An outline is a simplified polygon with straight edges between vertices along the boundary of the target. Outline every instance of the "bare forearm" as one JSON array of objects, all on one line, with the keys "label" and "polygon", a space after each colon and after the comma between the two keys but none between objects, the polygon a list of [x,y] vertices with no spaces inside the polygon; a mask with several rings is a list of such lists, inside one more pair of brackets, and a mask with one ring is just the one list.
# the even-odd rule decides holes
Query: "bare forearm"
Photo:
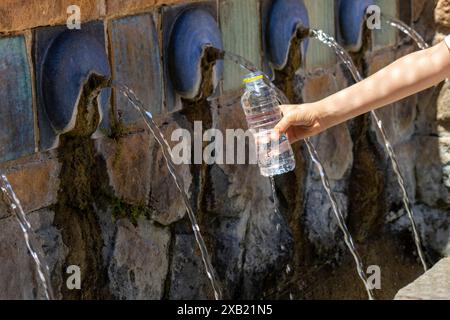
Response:
[{"label": "bare forearm", "polygon": [[406,97],[426,89],[440,82],[450,75],[450,52],[448,48],[443,42],[431,48],[411,54],[400,59],[361,82],[354,85],[319,102],[318,107],[323,108],[325,116],[324,118],[327,128],[373,110],[400,100]]}]

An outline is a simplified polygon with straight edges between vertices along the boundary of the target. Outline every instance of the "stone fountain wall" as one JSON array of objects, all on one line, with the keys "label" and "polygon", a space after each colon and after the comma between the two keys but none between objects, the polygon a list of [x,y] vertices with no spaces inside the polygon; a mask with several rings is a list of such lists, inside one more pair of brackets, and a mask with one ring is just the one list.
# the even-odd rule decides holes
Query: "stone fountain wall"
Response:
[{"label": "stone fountain wall", "polygon": [[[113,94],[110,105],[112,117],[109,132],[77,148],[67,142],[50,151],[41,150],[37,109],[34,49],[37,29],[44,33],[65,22],[70,1],[6,1],[0,3],[0,166],[10,179],[40,239],[51,269],[53,285],[59,298],[176,299],[213,298],[181,199],[166,169],[161,152],[140,119],[117,93]],[[297,170],[276,180],[280,208],[276,209],[269,181],[260,176],[256,166],[204,165],[183,166],[179,168],[227,298],[336,298],[365,298],[365,293],[356,275],[352,259],[346,250],[318,176],[300,144],[296,146]],[[383,287],[376,295],[381,298],[392,298],[398,290],[417,277],[421,272],[393,172],[370,117],[364,116],[329,131],[314,139],[365,264],[381,266]],[[205,128],[246,128],[239,104],[228,104],[240,95],[239,69],[226,64],[221,98],[209,106],[188,104],[174,108],[167,101],[161,44],[164,38],[161,32],[166,7],[183,1],[155,0],[84,0],[78,1],[84,22],[99,20],[105,28],[104,40],[113,75],[131,87],[150,109],[167,137],[178,127],[193,131],[193,120],[203,120]],[[430,261],[434,261],[449,252],[450,159],[449,90],[443,85],[381,110],[381,114],[400,161]],[[41,299],[33,266],[17,223],[2,204],[0,212],[0,299]],[[295,102],[318,100],[352,83],[331,52],[317,44],[311,44],[305,68],[298,71],[292,81],[277,80]],[[217,8],[225,47],[262,65],[259,0],[222,0]],[[434,1],[412,0],[388,1],[378,0],[383,9],[413,25],[430,43],[449,33],[449,0],[440,0],[435,9]],[[391,29],[384,28],[365,40],[364,49],[353,56],[363,74],[368,75],[417,48],[412,43]],[[336,35],[334,0],[306,1],[314,26]],[[81,267],[82,289],[71,291],[66,286],[68,265],[77,265]]]}]

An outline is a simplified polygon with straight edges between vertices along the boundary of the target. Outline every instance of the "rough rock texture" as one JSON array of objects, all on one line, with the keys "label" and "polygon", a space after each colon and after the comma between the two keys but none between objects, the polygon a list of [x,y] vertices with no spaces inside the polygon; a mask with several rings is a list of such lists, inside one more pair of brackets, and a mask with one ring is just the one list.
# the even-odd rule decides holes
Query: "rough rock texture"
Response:
[{"label": "rough rock texture", "polygon": [[436,22],[443,26],[448,27],[450,27],[450,1],[448,0],[439,0],[437,6],[436,5],[435,16]]},{"label": "rough rock texture", "polygon": [[24,210],[27,212],[33,211],[50,206],[56,202],[58,187],[59,189],[59,177],[60,165],[56,159],[52,157],[48,159],[41,159],[37,158],[28,160],[26,164],[20,167],[20,170],[8,172],[8,176],[11,184],[20,200]]},{"label": "rough rock texture", "polygon": [[168,230],[156,226],[149,221],[140,219],[136,228],[128,220],[121,220],[117,222],[117,229],[112,257],[110,262],[109,269],[111,291],[114,296],[120,299],[135,300],[162,299],[164,290],[164,282],[167,274],[168,266],[168,253],[170,237]]},{"label": "rough rock texture", "polygon": [[446,258],[437,263],[434,267],[425,274],[411,284],[399,291],[395,298],[397,300],[448,300],[450,297],[450,258]]},{"label": "rough rock texture", "polygon": [[[1,235],[0,248],[0,257],[8,257],[2,260],[0,283],[2,284],[2,289],[0,295],[0,299],[43,299],[45,298],[36,269],[34,262],[26,247],[23,234],[15,217],[11,216],[0,220]],[[42,246],[36,249],[44,252],[45,257],[52,274],[52,280],[54,289],[58,293],[62,282],[62,275],[60,271],[60,265],[66,254],[66,249],[62,241],[61,233],[53,226],[54,213],[48,210],[43,210],[29,215],[28,218],[36,234],[37,243]],[[16,272],[19,265],[20,267],[20,272]],[[57,294],[57,299],[62,297]]]},{"label": "rough rock texture", "polygon": [[173,248],[174,251],[170,268],[171,273],[170,284],[170,290],[168,293],[168,298],[176,300],[203,299],[209,299],[213,298],[211,290],[211,286],[205,272],[201,257],[198,249],[196,245],[194,236],[187,234],[181,234],[175,236]]}]

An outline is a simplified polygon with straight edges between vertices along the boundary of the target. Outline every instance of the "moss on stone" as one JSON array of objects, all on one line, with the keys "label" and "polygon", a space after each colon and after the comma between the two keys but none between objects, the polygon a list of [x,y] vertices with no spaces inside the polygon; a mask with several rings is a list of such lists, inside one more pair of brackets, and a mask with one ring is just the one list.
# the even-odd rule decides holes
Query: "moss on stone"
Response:
[{"label": "moss on stone", "polygon": [[112,198],[111,201],[112,210],[112,214],[115,219],[125,219],[123,218],[129,219],[132,224],[137,225],[139,218],[151,218],[152,211],[149,207],[144,204],[139,204],[135,205],[127,203],[125,200],[117,198]]},{"label": "moss on stone", "polygon": [[58,159],[61,164],[60,181],[60,188],[58,194],[58,200],[53,208],[55,212],[55,224],[61,231],[64,243],[68,248],[68,253],[62,267],[62,275],[69,265],[76,265],[80,267],[83,278],[82,282],[83,290],[70,290],[62,285],[61,290],[64,299],[106,299],[110,298],[106,268],[103,258],[104,241],[96,212],[98,203],[104,194],[111,192],[108,188],[108,176],[104,160],[97,153],[91,136],[98,126],[100,119],[96,98],[101,88],[105,86],[104,79],[93,75],[85,85],[79,102],[76,123],[74,129],[60,137],[60,146],[58,150]]}]

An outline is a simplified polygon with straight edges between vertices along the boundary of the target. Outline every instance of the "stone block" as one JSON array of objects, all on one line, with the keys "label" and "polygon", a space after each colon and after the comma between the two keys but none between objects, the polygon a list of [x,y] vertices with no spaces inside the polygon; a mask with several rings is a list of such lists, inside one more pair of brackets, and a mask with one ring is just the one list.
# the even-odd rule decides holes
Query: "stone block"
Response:
[{"label": "stone block", "polygon": [[367,54],[366,57],[366,62],[368,66],[367,70],[367,74],[368,76],[372,75],[388,65],[394,61],[395,61],[396,57],[393,51],[391,50],[381,50],[374,53]]},{"label": "stone block", "polygon": [[110,183],[115,191],[117,197],[136,205],[142,205],[147,203],[150,189],[151,177],[150,173],[152,148],[154,144],[150,135],[146,132],[130,134],[120,138],[117,141],[108,139],[102,139],[97,142],[97,148],[106,161]]},{"label": "stone block", "polygon": [[[107,139],[102,139],[97,142],[97,148],[106,160],[110,182],[118,197],[130,203],[137,205],[148,205],[152,211],[152,219],[164,225],[169,225],[183,218],[186,212],[186,208],[180,194],[168,169],[162,150],[154,138],[148,131],[136,133],[131,133],[122,137],[118,141]],[[192,181],[192,176],[188,165],[179,165],[176,169],[182,178],[185,187],[184,192],[189,194]],[[171,135],[174,130],[179,128],[175,122],[171,121],[160,127],[171,148],[176,144],[171,141]]]},{"label": "stone block", "polygon": [[[149,205],[153,211],[152,219],[164,225],[168,225],[180,220],[186,215],[186,208],[181,194],[177,187],[171,174],[168,169],[167,164],[160,146],[153,142],[150,175],[149,194]],[[189,165],[180,165],[175,168],[184,186],[183,192],[187,193],[188,199],[191,195],[191,188],[193,179]],[[169,144],[172,149],[177,142],[172,142],[171,136],[173,131],[180,127],[174,122],[171,122],[161,127],[161,129]]]},{"label": "stone block", "polygon": [[435,266],[414,282],[398,292],[395,298],[397,300],[448,300],[450,296],[450,258],[445,258],[438,262]]},{"label": "stone block", "polygon": [[23,234],[15,217],[11,217],[0,220],[0,227],[2,231],[0,235],[0,257],[3,262],[0,266],[0,283],[2,283],[2,289],[0,292],[0,297],[2,300],[9,299],[19,299],[17,300],[29,299],[33,300],[38,298],[38,284],[39,279],[35,270],[35,266],[32,258],[28,253]]},{"label": "stone block", "polygon": [[[2,231],[0,237],[0,258],[3,262],[0,266],[0,283],[2,283],[2,289],[0,292],[0,298],[8,300],[46,299],[36,271],[36,267],[32,257],[29,253],[25,242],[23,234],[15,217],[10,217],[5,219],[0,220],[0,228]],[[52,275],[52,282],[56,297],[60,299],[59,288],[62,283],[61,266],[67,252],[62,241],[61,233],[56,228],[52,226],[54,215],[51,211],[44,210],[29,214],[29,220],[31,225],[36,234],[32,235],[36,240],[38,250],[43,251],[43,255]],[[20,268],[20,272],[16,271]]]},{"label": "stone block", "polygon": [[16,31],[34,28],[34,27],[61,24],[65,24],[70,15],[67,13],[68,7],[75,4],[80,7],[81,18],[82,22],[94,20],[103,16],[105,11],[104,4],[104,0],[77,0],[76,2],[69,0],[60,0],[56,1],[52,0],[5,0],[0,2],[0,32],[5,32]]},{"label": "stone block", "polygon": [[[329,0],[318,1],[314,0],[305,0],[305,4],[308,10],[310,19],[310,26],[322,30],[329,35],[334,37],[336,36],[335,27],[335,0]],[[320,67],[328,67],[333,66],[336,62],[336,56],[332,49],[328,48],[326,45],[315,40],[310,42],[306,58],[306,68],[309,70]]]},{"label": "stone block", "polygon": [[[148,14],[133,16],[112,20],[109,25],[110,42],[113,78],[119,83],[126,86],[131,89],[147,109],[154,115],[160,114],[162,110],[162,83],[161,60],[159,42],[154,17],[151,13]],[[118,114],[119,119],[125,124],[129,124],[134,122],[141,117],[124,95],[115,88],[114,98],[115,110]]]},{"label": "stone block", "polygon": [[416,140],[418,144],[417,149],[421,151],[417,153],[416,165],[417,193],[418,200],[427,205],[432,207],[450,203],[449,188],[444,185],[445,181],[449,181],[448,175],[445,171],[445,167],[450,164],[442,159],[449,159],[450,147],[450,138],[426,137],[421,137]]},{"label": "stone block", "polygon": [[[344,124],[330,129],[314,139],[320,157],[323,162],[324,167],[331,180],[341,180],[351,168],[353,161],[353,143],[347,125]],[[330,73],[326,73],[318,72],[310,76],[306,79],[302,94],[305,101],[310,102],[314,102],[322,99],[334,93],[338,90],[338,84],[335,77]]]},{"label": "stone block", "polygon": [[32,159],[28,162],[15,168],[10,169],[5,172],[11,184],[23,207],[24,211],[28,213],[40,209],[50,206],[56,203],[59,189],[59,179],[60,165],[57,159],[49,158],[51,159]]},{"label": "stone block", "polygon": [[444,85],[438,97],[436,104],[436,119],[438,122],[438,128],[441,135],[449,136],[450,132],[450,86]]},{"label": "stone block", "polygon": [[[310,188],[306,195],[305,204],[305,227],[310,241],[315,244],[319,251],[323,253],[337,248],[340,242],[335,239],[341,235],[337,220],[333,212],[330,201],[325,192],[321,190],[313,190]],[[334,192],[340,209],[346,219],[348,212],[348,196],[342,193]],[[318,182],[314,184],[318,185],[314,188],[320,187]]]},{"label": "stone block", "polygon": [[16,159],[22,156],[31,154],[35,150],[33,98],[30,69],[27,56],[27,52],[25,40],[23,36],[0,38],[0,142],[0,161],[6,161]]},{"label": "stone block", "polygon": [[126,1],[118,0],[106,0],[107,10],[107,16],[119,16],[128,15],[131,13],[142,12],[147,11],[157,6],[165,5],[169,5],[184,2],[182,3],[193,2],[196,0],[130,0]]},{"label": "stone block", "polygon": [[55,213],[47,208],[30,213],[28,217],[31,224],[44,253],[45,261],[49,268],[51,277],[52,286],[56,299],[62,299],[62,286],[66,285],[67,274],[63,270],[63,266],[65,266],[65,259],[69,252],[69,248],[64,244],[61,231],[54,224]]},{"label": "stone block", "polygon": [[[224,50],[237,54],[249,60],[257,67],[261,67],[261,38],[262,40],[258,0],[225,0],[220,2],[220,25],[223,37],[224,46]],[[232,91],[242,88],[242,77],[249,72],[243,69],[238,65],[230,61],[225,61],[223,89],[226,91]]]},{"label": "stone block", "polygon": [[450,0],[439,0],[435,9],[435,21],[440,25],[446,27],[450,27]]},{"label": "stone block", "polygon": [[175,235],[171,265],[169,300],[204,300],[213,298],[213,293],[201,258],[200,253],[195,241],[194,235],[185,234]]},{"label": "stone block", "polygon": [[334,180],[338,180],[342,179],[348,175],[353,165],[353,142],[346,124],[342,124],[332,128],[321,134],[316,141],[316,146],[318,153],[329,179]]},{"label": "stone block", "polygon": [[336,80],[332,74],[327,72],[318,72],[307,76],[302,92],[302,95],[305,101],[309,103],[318,101],[336,92],[337,90],[337,84]]},{"label": "stone block", "polygon": [[117,298],[123,300],[158,300],[163,298],[165,284],[169,263],[169,253],[170,233],[167,229],[158,227],[148,220],[140,219],[136,228],[127,220],[119,220],[117,223],[117,230],[115,240],[115,244],[108,271],[110,282],[110,288],[113,295]]}]

